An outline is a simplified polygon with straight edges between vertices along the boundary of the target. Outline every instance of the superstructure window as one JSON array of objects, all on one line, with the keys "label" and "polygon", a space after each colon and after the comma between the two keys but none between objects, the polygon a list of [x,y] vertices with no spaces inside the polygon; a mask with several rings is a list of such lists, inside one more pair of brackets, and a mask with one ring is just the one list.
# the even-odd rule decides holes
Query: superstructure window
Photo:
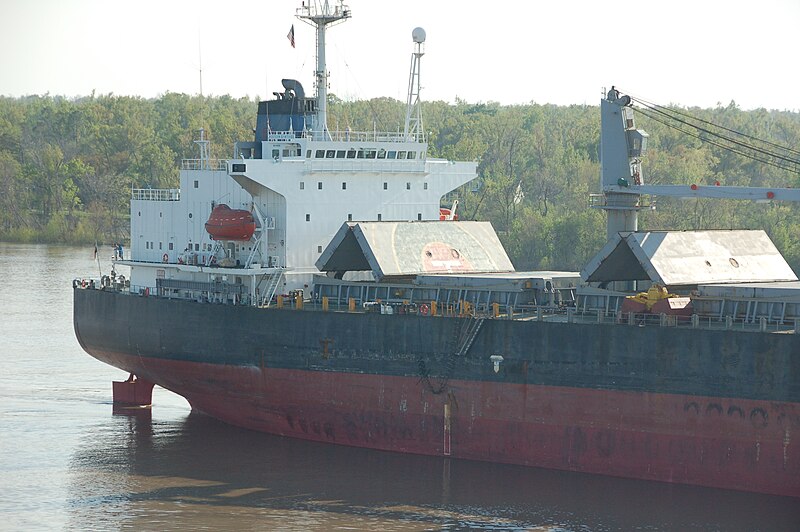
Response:
[{"label": "superstructure window", "polygon": [[422,214],[420,213],[418,213],[417,218],[418,221],[421,221],[422,219]]},{"label": "superstructure window", "polygon": [[300,157],[302,153],[302,150],[299,144],[291,143],[283,146],[283,157]]},{"label": "superstructure window", "polygon": [[318,190],[322,190],[323,189],[323,185],[322,182],[318,182]]},{"label": "superstructure window", "polygon": [[193,185],[195,189],[199,188],[199,182],[198,180],[194,180]]},{"label": "superstructure window", "polygon": [[408,182],[406,184],[406,189],[409,190],[411,189],[411,184],[412,183]]},{"label": "superstructure window", "polygon": [[377,221],[382,221],[382,214],[378,213],[377,217]]},{"label": "superstructure window", "polygon": [[388,190],[388,184],[389,183],[385,182],[383,184],[383,190]]},{"label": "superstructure window", "polygon": [[348,213],[347,218],[348,221],[352,221],[353,217],[354,216],[350,213]]},{"label": "superstructure window", "polygon": [[171,252],[174,248],[174,243],[170,242],[168,245],[168,248]]},{"label": "superstructure window", "polygon": [[427,190],[428,188],[428,184],[426,181],[424,184],[424,190]]},{"label": "superstructure window", "polygon": [[318,246],[317,247],[317,251],[318,253],[322,253],[322,246],[320,245]]},{"label": "superstructure window", "polygon": [[309,222],[310,220],[310,215],[308,212],[306,215],[305,213],[305,218],[306,222]]},{"label": "superstructure window", "polygon": [[299,186],[300,190],[304,190],[304,182],[301,181],[299,184]]},{"label": "superstructure window", "polygon": [[347,183],[346,182],[342,182],[342,190],[346,190],[347,187]]}]

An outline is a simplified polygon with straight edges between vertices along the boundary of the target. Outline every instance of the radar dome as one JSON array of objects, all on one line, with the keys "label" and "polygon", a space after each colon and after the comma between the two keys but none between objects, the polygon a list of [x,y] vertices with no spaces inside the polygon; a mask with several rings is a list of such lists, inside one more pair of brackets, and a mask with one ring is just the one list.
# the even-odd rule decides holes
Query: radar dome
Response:
[{"label": "radar dome", "polygon": [[415,43],[424,43],[426,39],[426,33],[424,29],[420,27],[416,27],[412,32],[412,38]]}]

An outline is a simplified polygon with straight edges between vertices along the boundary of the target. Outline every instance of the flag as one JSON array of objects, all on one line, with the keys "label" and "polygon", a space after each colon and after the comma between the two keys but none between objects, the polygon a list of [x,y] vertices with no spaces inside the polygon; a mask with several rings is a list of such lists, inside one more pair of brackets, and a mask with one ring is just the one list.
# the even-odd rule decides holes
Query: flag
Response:
[{"label": "flag", "polygon": [[287,38],[288,38],[292,47],[295,48],[294,26],[295,25],[292,25],[288,34],[287,33]]},{"label": "flag", "polygon": [[98,249],[97,248],[97,244],[95,244],[93,254],[93,260],[97,258]]}]

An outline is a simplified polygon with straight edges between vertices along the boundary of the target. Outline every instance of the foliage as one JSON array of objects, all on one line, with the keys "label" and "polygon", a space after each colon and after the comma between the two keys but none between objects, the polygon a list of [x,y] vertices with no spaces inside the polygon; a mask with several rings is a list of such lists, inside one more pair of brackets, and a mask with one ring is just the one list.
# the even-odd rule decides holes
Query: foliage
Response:
[{"label": "foliage", "polygon": [[[196,134],[202,126],[211,142],[211,157],[229,158],[234,141],[251,139],[257,103],[253,100],[168,93],[154,99],[95,94],[73,100],[55,96],[0,97],[0,239],[61,242],[109,242],[127,238],[128,202],[131,187],[176,188],[181,159],[197,157]],[[454,104],[438,101],[424,103],[423,114],[429,157],[478,161],[478,178],[442,199],[447,205],[458,197],[460,218],[492,221],[517,268],[578,270],[605,242],[604,213],[588,208],[589,193],[599,192],[599,111],[597,106],[501,105],[495,102],[470,103],[459,100]],[[685,135],[639,114],[638,125],[650,133],[650,147],[644,161],[644,177],[649,184],[714,184],[757,186],[800,186],[800,172],[787,172],[755,162]],[[796,270],[800,272],[800,217],[794,204],[758,204],[724,201],[659,199],[658,209],[641,211],[639,229],[764,228]],[[702,119],[795,149],[800,145],[800,113],[763,110],[742,111],[733,103],[724,107],[682,110]],[[399,131],[405,116],[405,103],[387,97],[364,101],[345,101],[329,95],[329,127],[357,131]]]}]

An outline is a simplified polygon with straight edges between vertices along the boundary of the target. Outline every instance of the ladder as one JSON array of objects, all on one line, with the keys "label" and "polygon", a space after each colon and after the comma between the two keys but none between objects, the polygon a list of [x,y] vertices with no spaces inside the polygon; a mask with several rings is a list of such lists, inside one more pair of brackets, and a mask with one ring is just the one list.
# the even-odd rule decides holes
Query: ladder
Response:
[{"label": "ladder", "polygon": [[457,341],[455,351],[448,356],[443,369],[436,385],[432,383],[426,366],[424,361],[420,360],[420,373],[421,381],[425,383],[427,387],[432,393],[437,395],[441,393],[446,389],[450,379],[455,369],[456,362],[459,358],[463,358],[468,352],[478,335],[485,318],[473,317],[465,321],[466,325],[461,327]]},{"label": "ladder", "polygon": [[462,328],[457,345],[455,356],[460,357],[465,356],[471,347],[481,328],[485,318],[479,318],[473,317],[466,322],[466,326]]},{"label": "ladder", "polygon": [[266,280],[266,285],[263,297],[259,304],[262,307],[269,307],[276,292],[284,273],[284,269],[277,269],[272,272]]}]

